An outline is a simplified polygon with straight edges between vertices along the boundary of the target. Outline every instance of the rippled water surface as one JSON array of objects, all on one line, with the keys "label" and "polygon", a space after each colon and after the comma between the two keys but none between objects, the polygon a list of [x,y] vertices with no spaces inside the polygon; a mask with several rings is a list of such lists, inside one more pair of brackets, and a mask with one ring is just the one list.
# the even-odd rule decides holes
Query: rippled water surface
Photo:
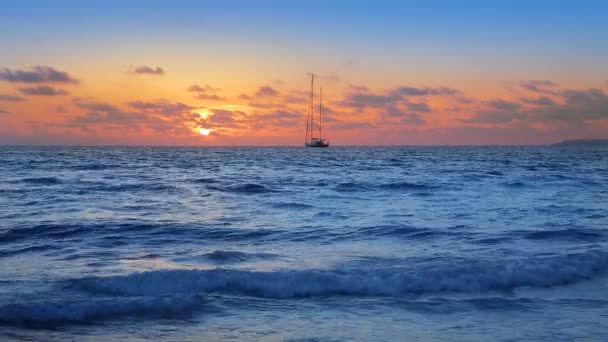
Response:
[{"label": "rippled water surface", "polygon": [[154,148],[0,147],[0,340],[195,340],[339,341],[424,340],[508,341],[515,340],[608,340],[608,150],[548,147],[294,148]]}]

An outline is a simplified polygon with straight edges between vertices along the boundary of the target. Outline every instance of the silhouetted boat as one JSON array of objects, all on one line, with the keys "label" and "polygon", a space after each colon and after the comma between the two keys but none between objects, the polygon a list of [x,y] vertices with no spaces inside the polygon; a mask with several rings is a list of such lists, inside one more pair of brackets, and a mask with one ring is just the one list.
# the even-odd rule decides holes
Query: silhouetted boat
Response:
[{"label": "silhouetted boat", "polygon": [[[311,74],[311,89],[310,96],[306,130],[305,147],[315,147],[319,148],[324,147],[329,147],[329,141],[322,138],[322,90],[320,87],[319,106],[319,120],[318,124],[315,124],[314,119],[314,74]],[[316,138],[315,136],[315,131],[319,132]]]}]

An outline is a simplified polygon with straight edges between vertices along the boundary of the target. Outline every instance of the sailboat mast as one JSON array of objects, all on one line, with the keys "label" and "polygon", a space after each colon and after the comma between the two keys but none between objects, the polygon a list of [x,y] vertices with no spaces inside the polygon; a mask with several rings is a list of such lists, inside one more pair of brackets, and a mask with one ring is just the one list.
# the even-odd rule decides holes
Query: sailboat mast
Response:
[{"label": "sailboat mast", "polygon": [[323,138],[322,137],[322,88],[320,88],[320,95],[319,112],[319,139]]},{"label": "sailboat mast", "polygon": [[310,128],[310,139],[312,140],[314,137],[314,74],[311,74],[311,83],[310,104],[310,111],[311,115]]}]

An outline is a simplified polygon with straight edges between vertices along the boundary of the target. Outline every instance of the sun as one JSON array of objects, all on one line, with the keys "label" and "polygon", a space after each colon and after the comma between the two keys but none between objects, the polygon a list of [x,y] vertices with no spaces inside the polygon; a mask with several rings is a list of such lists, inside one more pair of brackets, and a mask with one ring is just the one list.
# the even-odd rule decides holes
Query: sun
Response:
[{"label": "sun", "polygon": [[199,131],[200,134],[204,136],[208,136],[212,131],[211,129],[204,128],[200,128]]}]

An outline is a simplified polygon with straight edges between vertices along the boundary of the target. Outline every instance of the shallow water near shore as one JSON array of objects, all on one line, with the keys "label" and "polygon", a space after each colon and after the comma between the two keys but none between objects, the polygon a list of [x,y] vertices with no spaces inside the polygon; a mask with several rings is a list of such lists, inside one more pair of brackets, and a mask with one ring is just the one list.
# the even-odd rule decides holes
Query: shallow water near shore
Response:
[{"label": "shallow water near shore", "polygon": [[63,147],[0,147],[0,340],[162,340],[373,341],[382,340],[479,341],[608,339],[608,150],[600,148],[533,147],[334,147],[327,149],[279,148]]}]

